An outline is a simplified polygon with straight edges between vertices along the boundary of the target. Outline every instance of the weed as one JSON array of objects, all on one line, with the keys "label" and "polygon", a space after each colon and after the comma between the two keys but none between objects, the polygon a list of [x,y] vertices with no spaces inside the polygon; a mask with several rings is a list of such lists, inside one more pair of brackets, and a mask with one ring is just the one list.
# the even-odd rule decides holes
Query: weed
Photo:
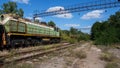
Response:
[{"label": "weed", "polygon": [[74,56],[80,59],[83,59],[87,57],[86,52],[82,50],[81,50],[79,51],[78,51],[74,53],[76,55]]},{"label": "weed", "polygon": [[10,63],[11,64],[6,64],[2,67],[5,68],[32,68],[34,67],[30,64],[24,63],[20,64]]},{"label": "weed", "polygon": [[100,59],[105,61],[109,61],[108,62],[115,60],[113,59],[117,59],[116,58],[113,54],[108,52],[105,52],[101,54]]},{"label": "weed", "polygon": [[73,61],[69,59],[69,61],[68,58],[66,61],[66,65],[70,66],[71,64],[72,66]]},{"label": "weed", "polygon": [[113,62],[108,62],[105,67],[106,68],[120,68],[117,63]]},{"label": "weed", "polygon": [[9,56],[11,57],[15,55],[16,51],[15,49],[12,49],[10,52]]}]

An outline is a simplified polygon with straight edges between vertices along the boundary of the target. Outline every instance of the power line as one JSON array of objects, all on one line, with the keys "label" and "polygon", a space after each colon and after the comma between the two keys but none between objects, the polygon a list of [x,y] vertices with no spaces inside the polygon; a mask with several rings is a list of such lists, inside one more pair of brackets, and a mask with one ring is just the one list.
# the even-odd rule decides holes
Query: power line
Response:
[{"label": "power line", "polygon": [[34,18],[39,17],[43,17],[56,15],[70,13],[79,12],[92,10],[103,9],[109,8],[120,7],[120,0],[98,0],[100,1],[89,2],[75,5],[69,7],[65,7],[64,11],[63,9],[58,9],[60,10],[46,12],[46,11],[38,13],[36,13],[32,16],[34,16]]}]

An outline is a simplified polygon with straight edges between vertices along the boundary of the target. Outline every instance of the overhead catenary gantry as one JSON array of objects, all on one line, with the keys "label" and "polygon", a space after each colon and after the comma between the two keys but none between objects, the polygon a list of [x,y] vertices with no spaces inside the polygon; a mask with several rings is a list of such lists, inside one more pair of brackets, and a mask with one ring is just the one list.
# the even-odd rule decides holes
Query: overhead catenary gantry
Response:
[{"label": "overhead catenary gantry", "polygon": [[65,7],[65,9],[61,9],[54,11],[44,11],[39,13],[35,13],[33,16],[33,18],[39,17],[43,17],[57,15],[69,13],[79,12],[93,10],[103,9],[110,8],[120,7],[120,0],[98,0],[98,1],[83,3],[79,4],[69,7]]}]

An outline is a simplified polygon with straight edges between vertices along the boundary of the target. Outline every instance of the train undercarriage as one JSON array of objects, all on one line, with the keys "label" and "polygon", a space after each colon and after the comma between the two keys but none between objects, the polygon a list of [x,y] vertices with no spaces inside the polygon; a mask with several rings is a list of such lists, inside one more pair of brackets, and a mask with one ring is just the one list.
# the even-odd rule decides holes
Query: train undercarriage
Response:
[{"label": "train undercarriage", "polygon": [[1,41],[0,41],[2,45],[1,46],[0,48],[2,49],[7,48],[7,49],[12,48],[22,47],[35,46],[39,45],[46,44],[59,43],[60,42],[60,38],[55,38],[47,37],[43,37],[31,36],[33,37],[29,36],[23,36],[17,35],[13,35],[11,36],[6,38],[6,45],[2,44],[3,40]]},{"label": "train undercarriage", "polygon": [[33,46],[42,44],[46,44],[59,43],[60,42],[60,38],[46,37],[32,36],[25,36],[15,35],[17,36],[14,35],[12,36],[10,36],[10,43],[11,47],[20,46],[20,47],[23,46],[21,47]]}]

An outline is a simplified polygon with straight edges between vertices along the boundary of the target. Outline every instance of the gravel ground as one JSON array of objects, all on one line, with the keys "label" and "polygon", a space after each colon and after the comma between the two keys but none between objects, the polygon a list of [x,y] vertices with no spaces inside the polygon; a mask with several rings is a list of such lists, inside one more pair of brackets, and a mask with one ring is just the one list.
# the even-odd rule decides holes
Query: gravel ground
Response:
[{"label": "gravel ground", "polygon": [[[101,50],[94,46],[93,46],[89,43],[84,43],[84,44],[74,47],[63,50],[56,52],[55,52],[52,54],[37,58],[30,61],[26,61],[23,63],[27,63],[33,66],[35,67],[33,68],[104,68],[105,64],[106,64],[105,62],[100,60],[99,58],[101,53]],[[86,52],[87,56],[86,58],[82,59],[75,57],[73,53],[75,52],[79,52],[79,50],[82,50]]]},{"label": "gravel ground", "polygon": [[[106,62],[101,60],[100,61],[100,56],[102,52],[101,49],[100,49],[93,45],[89,42],[81,44],[77,44],[77,46],[71,47],[63,50],[57,51],[54,52],[54,53],[47,55],[45,55],[41,57],[42,56],[33,59],[24,61],[18,64],[19,65],[30,64],[28,65],[32,67],[30,68],[104,68],[106,64]],[[86,55],[86,57],[84,58],[80,58],[77,56],[81,56],[78,54],[81,54],[80,50],[82,50]],[[120,56],[120,54],[119,55],[118,55],[119,51],[120,50],[116,51],[115,49],[115,55],[117,55],[119,56]],[[114,53],[114,50],[113,51]]]}]

